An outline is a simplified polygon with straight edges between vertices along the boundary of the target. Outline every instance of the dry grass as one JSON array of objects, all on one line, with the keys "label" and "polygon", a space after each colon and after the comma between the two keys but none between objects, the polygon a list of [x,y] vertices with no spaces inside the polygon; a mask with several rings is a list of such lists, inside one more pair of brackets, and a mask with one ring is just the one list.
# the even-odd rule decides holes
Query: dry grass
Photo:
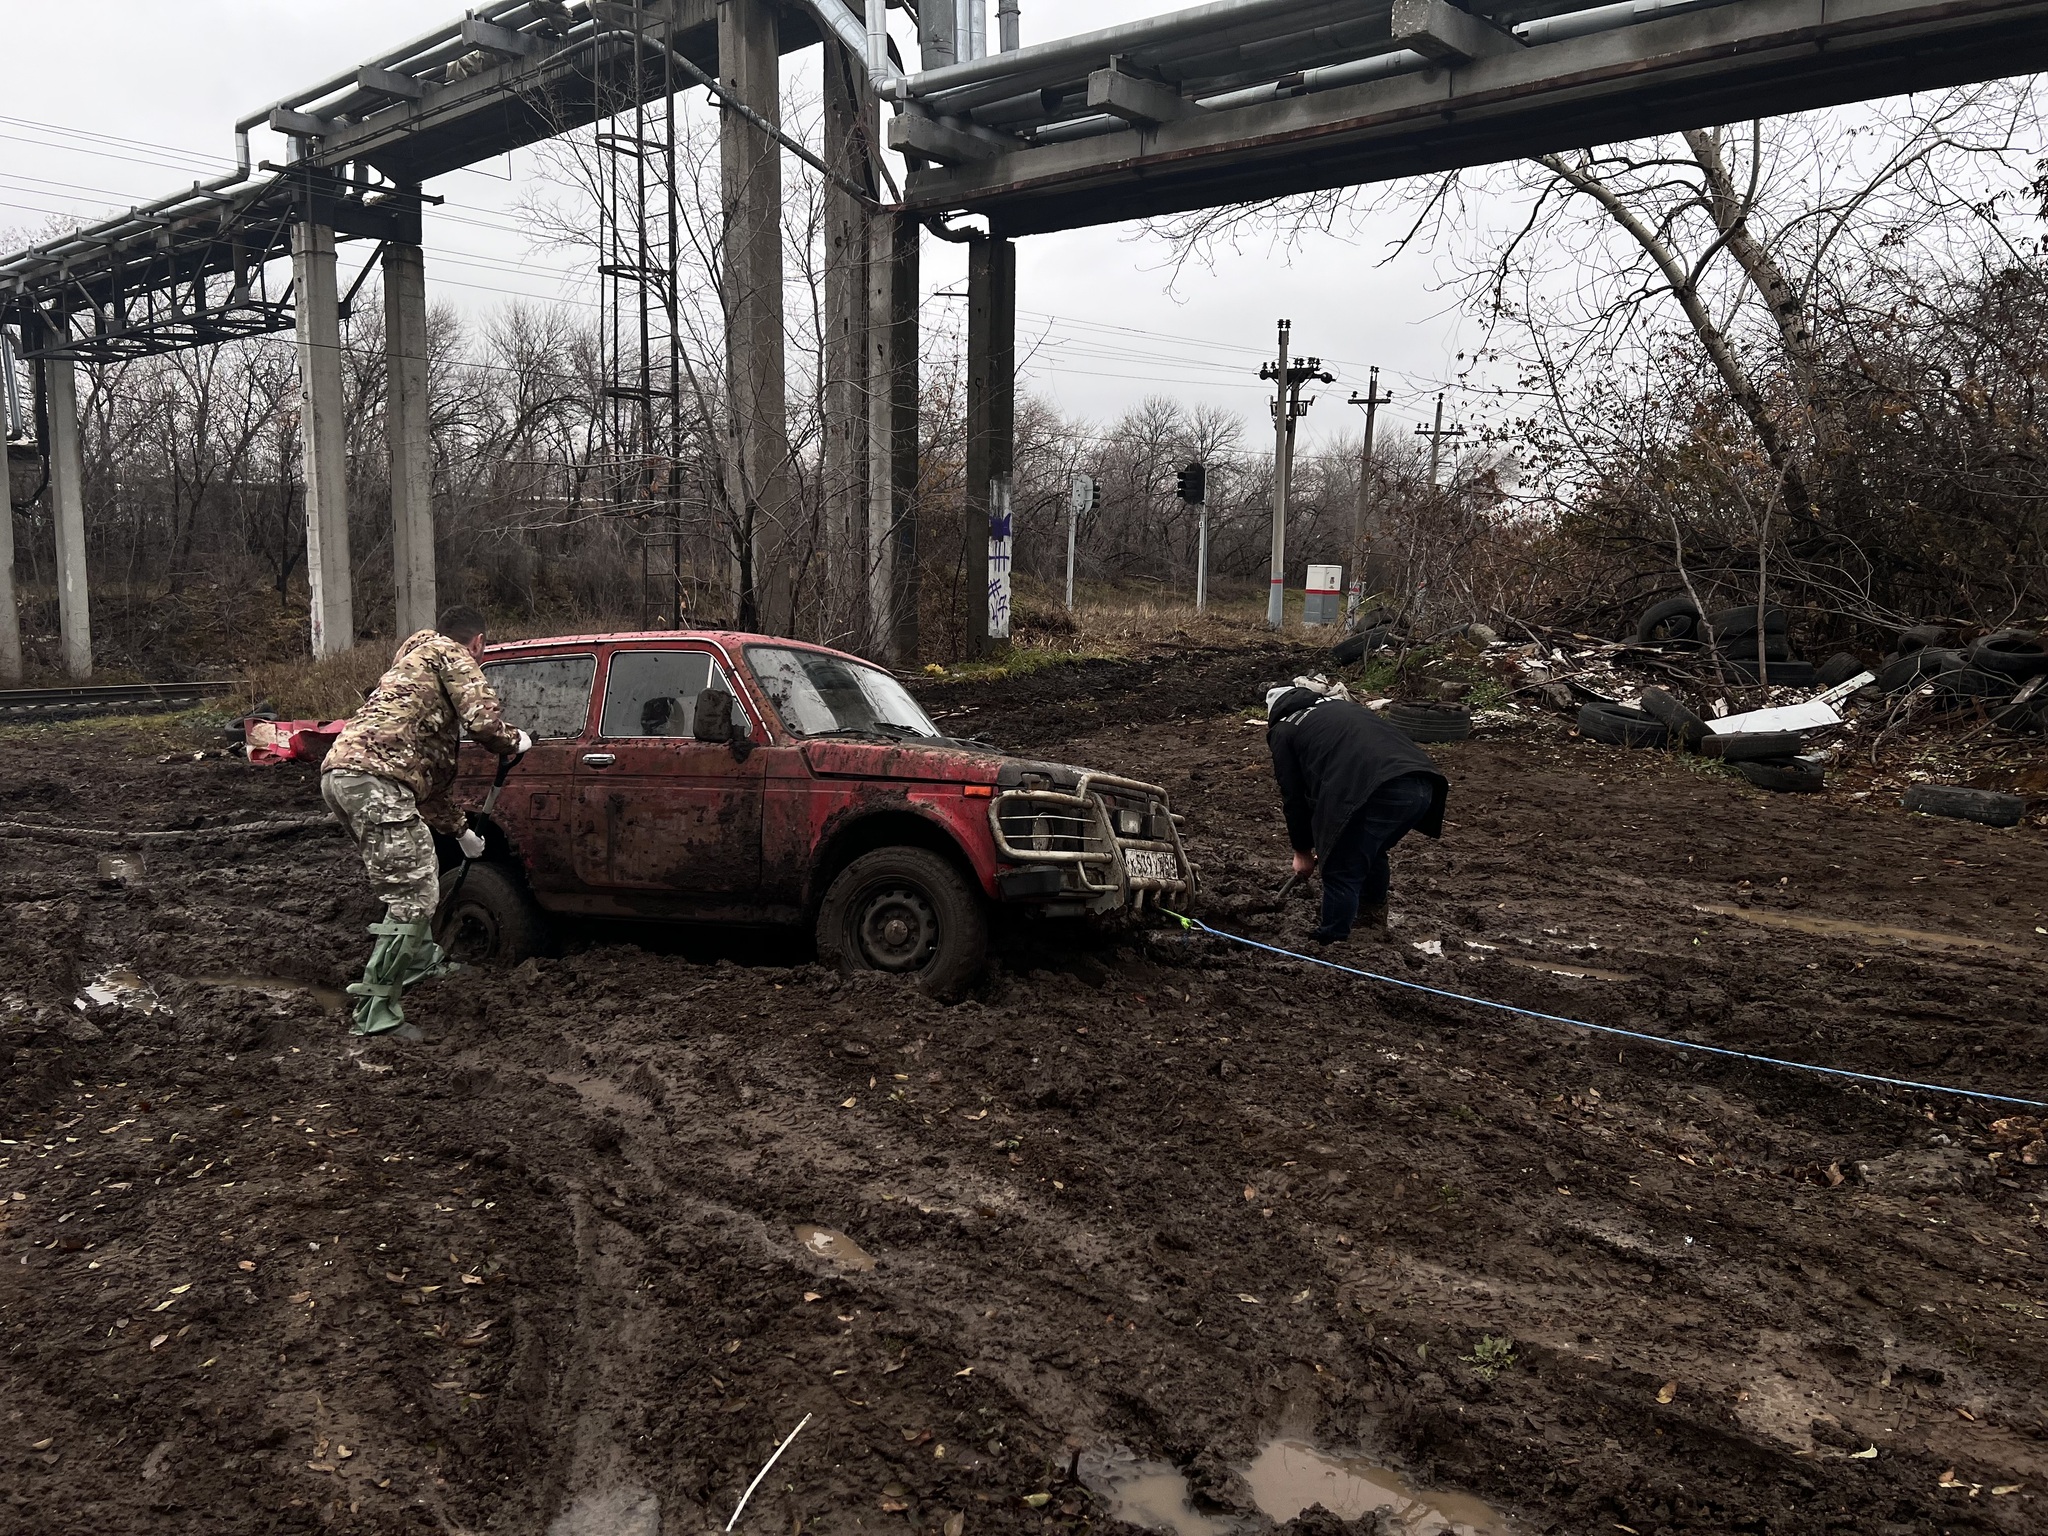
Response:
[{"label": "dry grass", "polygon": [[251,668],[244,674],[245,704],[264,703],[282,719],[336,719],[352,715],[391,662],[393,646],[387,639],[361,644],[323,660],[308,659],[265,663]]}]

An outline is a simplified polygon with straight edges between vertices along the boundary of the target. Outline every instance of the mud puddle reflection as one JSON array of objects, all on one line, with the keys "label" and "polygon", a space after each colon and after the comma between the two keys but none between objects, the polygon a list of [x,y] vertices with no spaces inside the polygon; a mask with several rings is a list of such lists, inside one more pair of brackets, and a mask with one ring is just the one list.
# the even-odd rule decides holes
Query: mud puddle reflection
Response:
[{"label": "mud puddle reflection", "polygon": [[832,1228],[808,1224],[794,1226],[794,1235],[807,1251],[831,1262],[845,1270],[864,1273],[874,1270],[876,1261],[847,1235]]},{"label": "mud puddle reflection", "polygon": [[[1512,1536],[1507,1517],[1483,1501],[1463,1494],[1418,1490],[1397,1472],[1366,1460],[1334,1455],[1297,1439],[1271,1440],[1242,1474],[1260,1514],[1282,1525],[1317,1504],[1346,1522],[1384,1512],[1387,1530],[1400,1536]],[[1241,1536],[1259,1527],[1254,1523],[1204,1513],[1195,1507],[1187,1478],[1170,1464],[1140,1460],[1125,1450],[1085,1453],[1079,1463],[1080,1481],[1105,1503],[1110,1516],[1133,1525],[1178,1536]]]},{"label": "mud puddle reflection", "polygon": [[341,1011],[348,1003],[348,996],[342,989],[321,984],[279,977],[213,976],[193,977],[193,984],[254,992],[277,999],[304,993],[329,1011]]},{"label": "mud puddle reflection", "polygon": [[1728,902],[1694,903],[1694,911],[1740,919],[1755,924],[1818,935],[1858,937],[1883,942],[1939,948],[1989,950],[2029,960],[2041,960],[2041,952],[2005,942],[1968,935],[1928,931],[1768,909],[1742,907]]},{"label": "mud puddle reflection", "polygon": [[1376,1511],[1385,1511],[1388,1529],[1409,1536],[1509,1536],[1506,1517],[1486,1503],[1469,1495],[1416,1489],[1398,1473],[1365,1460],[1334,1455],[1297,1440],[1277,1439],[1269,1443],[1243,1473],[1260,1511],[1277,1523],[1285,1523],[1316,1504],[1345,1521],[1356,1520]]}]

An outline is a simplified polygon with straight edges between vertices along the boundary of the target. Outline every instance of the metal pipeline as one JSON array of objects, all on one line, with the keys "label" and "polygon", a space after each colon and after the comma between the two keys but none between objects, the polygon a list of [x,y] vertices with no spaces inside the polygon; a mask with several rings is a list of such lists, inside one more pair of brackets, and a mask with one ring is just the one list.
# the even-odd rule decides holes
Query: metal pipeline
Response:
[{"label": "metal pipeline", "polygon": [[902,77],[887,56],[886,0],[866,0],[864,22],[857,19],[841,0],[802,0],[804,7],[818,23],[822,30],[837,38],[855,58],[865,62],[872,86],[879,95],[888,96]]}]

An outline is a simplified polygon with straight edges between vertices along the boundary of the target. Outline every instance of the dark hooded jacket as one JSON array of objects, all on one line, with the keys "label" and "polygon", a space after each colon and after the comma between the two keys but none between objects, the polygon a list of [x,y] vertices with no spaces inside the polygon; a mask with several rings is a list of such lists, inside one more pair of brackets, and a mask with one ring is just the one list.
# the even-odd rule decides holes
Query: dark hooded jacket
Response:
[{"label": "dark hooded jacket", "polygon": [[1432,759],[1398,730],[1358,703],[1323,699],[1307,689],[1293,689],[1276,700],[1271,712],[1268,739],[1291,845],[1296,851],[1326,854],[1352,818],[1380,788],[1397,778],[1412,774],[1427,777],[1434,787],[1434,804],[1416,828],[1433,838],[1441,835],[1448,783]]}]

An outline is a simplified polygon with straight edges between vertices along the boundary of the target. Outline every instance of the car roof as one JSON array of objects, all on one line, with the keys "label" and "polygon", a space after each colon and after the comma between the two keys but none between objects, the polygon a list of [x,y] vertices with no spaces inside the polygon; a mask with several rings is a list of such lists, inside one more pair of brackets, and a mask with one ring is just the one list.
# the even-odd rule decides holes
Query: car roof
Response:
[{"label": "car roof", "polygon": [[814,643],[759,633],[710,629],[664,629],[649,631],[634,631],[537,637],[486,644],[486,659],[499,659],[525,653],[569,647],[627,643],[693,641],[711,643],[729,654],[743,647],[758,644],[803,650],[834,656],[862,665],[877,665],[858,656]]}]

